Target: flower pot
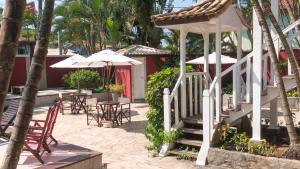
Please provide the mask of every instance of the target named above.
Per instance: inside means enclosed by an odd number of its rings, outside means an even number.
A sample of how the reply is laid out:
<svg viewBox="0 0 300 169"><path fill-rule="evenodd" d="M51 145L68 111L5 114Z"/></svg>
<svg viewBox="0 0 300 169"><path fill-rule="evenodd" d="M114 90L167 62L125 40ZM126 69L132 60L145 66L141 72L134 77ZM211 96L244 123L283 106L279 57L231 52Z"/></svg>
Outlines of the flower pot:
<svg viewBox="0 0 300 169"><path fill-rule="evenodd" d="M120 95L119 93L112 93L112 99L114 102L118 102L118 99Z"/></svg>

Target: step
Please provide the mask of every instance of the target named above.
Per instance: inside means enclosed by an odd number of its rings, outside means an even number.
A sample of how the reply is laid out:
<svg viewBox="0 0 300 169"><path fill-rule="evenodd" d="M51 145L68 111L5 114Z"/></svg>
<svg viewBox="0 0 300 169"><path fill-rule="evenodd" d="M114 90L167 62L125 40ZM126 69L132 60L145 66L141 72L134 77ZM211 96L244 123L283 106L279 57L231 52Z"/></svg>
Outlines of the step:
<svg viewBox="0 0 300 169"><path fill-rule="evenodd" d="M175 141L175 142L179 144L190 145L190 146L201 147L202 143L202 141L198 140L194 140L182 138L180 138Z"/></svg>
<svg viewBox="0 0 300 169"><path fill-rule="evenodd" d="M180 132L192 134L203 135L203 130L199 129L187 128L182 128L178 130L182 131Z"/></svg>
<svg viewBox="0 0 300 169"><path fill-rule="evenodd" d="M195 124L203 124L203 121L201 119L187 118L181 118L181 119L184 123Z"/></svg>
<svg viewBox="0 0 300 169"><path fill-rule="evenodd" d="M195 158L196 159L198 155L198 153L190 151L181 150L175 149L172 150L171 151L170 149L169 154L174 155L183 155L184 154L192 158Z"/></svg>

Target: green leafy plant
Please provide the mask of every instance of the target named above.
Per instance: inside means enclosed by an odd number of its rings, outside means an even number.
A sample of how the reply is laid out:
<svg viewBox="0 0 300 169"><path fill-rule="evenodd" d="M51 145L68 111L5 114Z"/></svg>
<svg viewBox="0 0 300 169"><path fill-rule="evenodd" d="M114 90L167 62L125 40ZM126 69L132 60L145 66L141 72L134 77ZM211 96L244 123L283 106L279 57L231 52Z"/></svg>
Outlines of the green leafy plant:
<svg viewBox="0 0 300 169"><path fill-rule="evenodd" d="M93 88L92 91L92 93L101 93L105 90L101 87L96 87L98 88Z"/></svg>
<svg viewBox="0 0 300 169"><path fill-rule="evenodd" d="M172 90L179 76L179 73L180 69L178 68L171 67L164 69L150 76L150 78L148 82L147 83L147 91L145 95L145 99L147 103L148 103L150 107L147 113L146 114L148 121L145 128L145 134L147 138L151 143L150 144L147 148L148 150L152 150L159 151L160 148L164 142L164 140L168 140L165 135L163 130L163 92L164 88L168 88ZM193 71L192 67L187 67L187 72Z"/></svg>
<svg viewBox="0 0 300 169"><path fill-rule="evenodd" d="M163 144L171 144L175 142L175 141L179 136L179 132L178 132L175 130L169 131L171 132L166 132L161 129L158 129L158 130L151 124L147 124L149 125L146 125L146 137L149 141L150 139L151 144L145 147L150 151L153 151L158 152Z"/></svg>
<svg viewBox="0 0 300 169"><path fill-rule="evenodd" d="M267 142L266 140L262 140L262 142L261 143L257 143L249 142L248 145L248 149L249 153L254 154L266 156L274 156L275 154L276 148L272 146L268 143Z"/></svg>
<svg viewBox="0 0 300 169"><path fill-rule="evenodd" d="M243 152L247 152L253 154L261 155L266 156L274 156L275 154L276 148L272 146L265 140L264 140L260 143L255 143L250 141L250 139L247 135L246 133L241 133L236 130L235 130L228 125L225 126L218 130L220 134L220 147L229 150L234 150Z"/></svg>
<svg viewBox="0 0 300 169"><path fill-rule="evenodd" d="M232 94L233 88L233 86L231 82L230 84L228 84L223 88L223 92L226 94Z"/></svg>
<svg viewBox="0 0 300 169"><path fill-rule="evenodd" d="M98 87L100 84L100 77L97 71L85 70L78 70L74 72L70 72L70 73L63 76L63 80L66 86L70 88L79 88L79 89L83 88L87 89L94 88Z"/></svg>
<svg viewBox="0 0 300 169"><path fill-rule="evenodd" d="M232 140L234 147L235 145L235 149L236 151L240 151L244 152L247 151L248 141L249 143L249 137L245 134L247 133L237 133L233 136Z"/></svg>
<svg viewBox="0 0 300 169"><path fill-rule="evenodd" d="M298 97L298 93L296 88L287 92L287 97Z"/></svg>
<svg viewBox="0 0 300 169"><path fill-rule="evenodd" d="M109 92L114 93L121 93L124 87L124 85L122 84L110 84L107 88Z"/></svg>

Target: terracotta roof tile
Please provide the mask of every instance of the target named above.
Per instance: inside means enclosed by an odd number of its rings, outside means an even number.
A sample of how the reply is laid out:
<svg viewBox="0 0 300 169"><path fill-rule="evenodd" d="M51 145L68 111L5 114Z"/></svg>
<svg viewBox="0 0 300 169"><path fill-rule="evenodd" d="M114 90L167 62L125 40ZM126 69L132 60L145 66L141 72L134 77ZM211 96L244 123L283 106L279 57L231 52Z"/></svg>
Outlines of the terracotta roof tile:
<svg viewBox="0 0 300 169"><path fill-rule="evenodd" d="M216 17L223 13L233 2L232 0L207 0L203 2L195 5L191 7L185 8L176 12L169 13L156 15L152 16L152 19L154 23L158 26L169 25L180 24L197 22L201 22L208 21L212 18Z"/></svg>

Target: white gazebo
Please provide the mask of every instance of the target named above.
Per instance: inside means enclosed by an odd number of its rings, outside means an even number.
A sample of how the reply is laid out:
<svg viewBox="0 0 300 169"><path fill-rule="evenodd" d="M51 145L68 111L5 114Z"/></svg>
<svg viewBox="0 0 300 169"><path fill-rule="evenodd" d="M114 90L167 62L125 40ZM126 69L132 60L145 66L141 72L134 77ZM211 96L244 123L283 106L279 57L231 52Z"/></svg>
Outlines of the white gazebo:
<svg viewBox="0 0 300 169"><path fill-rule="evenodd" d="M211 145L216 127L222 120L232 124L240 122L242 117L252 113L252 136L251 140L257 142L261 142L261 106L270 102L271 120L270 128L277 128L277 107L278 89L274 80L274 74L271 70L271 83L267 80L268 59L267 55L262 54L263 45L261 28L258 22L255 12L253 18L253 51L242 58L242 32L248 26L242 17L241 13L234 4L233 0L206 0L187 8L182 9L176 12L156 15L151 18L157 27L166 28L180 31L180 75L174 88L171 92L167 87L164 91L164 130L168 133L172 129L180 129L187 134L191 134L203 135L203 140L193 140L184 137L176 141L176 144L185 144L200 147L200 151L196 156L198 165L205 165L208 150ZM189 32L202 34L204 41L204 72L186 73L186 37ZM221 72L222 56L221 36L222 32L234 32L237 36L236 48L237 60L232 66ZM222 77L232 72L233 96L233 109L226 115L222 113L221 88L221 81ZM209 74L209 34L215 34L215 57L214 59L216 76L212 80ZM178 151L173 151L171 145L167 144L161 148L160 156L165 156L167 152L178 154ZM295 83L293 79L289 77L285 77L284 83L287 91L295 87ZM184 128L186 123L203 124L201 132L198 128ZM272 0L272 9L274 14L278 17L278 0ZM278 53L279 47L278 35L273 31L273 39ZM285 34L294 29L300 22L294 23L284 30ZM246 91L244 96L241 91L244 87ZM171 115L171 106L174 110L174 115ZM175 117L175 122L172 122L171 117ZM262 96L263 91L268 94ZM190 156L195 156L192 152Z"/></svg>

